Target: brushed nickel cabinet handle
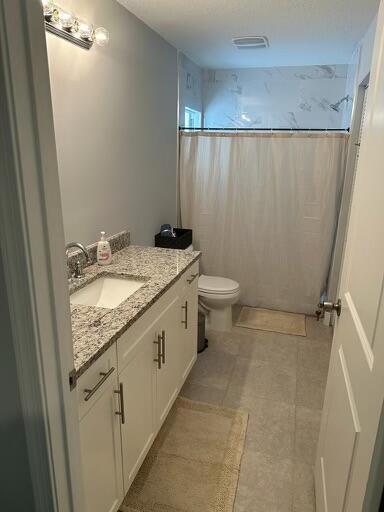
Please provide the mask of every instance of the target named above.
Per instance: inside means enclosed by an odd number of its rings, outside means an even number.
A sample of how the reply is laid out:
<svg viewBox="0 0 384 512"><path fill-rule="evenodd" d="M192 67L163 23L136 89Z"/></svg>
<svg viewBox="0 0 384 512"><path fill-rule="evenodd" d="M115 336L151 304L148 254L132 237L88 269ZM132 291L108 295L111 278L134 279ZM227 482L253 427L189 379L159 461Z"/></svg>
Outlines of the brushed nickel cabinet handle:
<svg viewBox="0 0 384 512"><path fill-rule="evenodd" d="M194 281L199 274L197 273L193 274L192 274L189 280L188 278L187 281L190 285L193 281Z"/></svg>
<svg viewBox="0 0 384 512"><path fill-rule="evenodd" d="M162 330L161 340L162 342L162 352L161 356L162 358L162 362L165 366L166 362L166 334L165 330Z"/></svg>
<svg viewBox="0 0 384 512"><path fill-rule="evenodd" d="M185 319L180 323L183 323L185 327L185 329L188 329L188 301L185 301L185 305L181 306L183 307L181 308L185 310Z"/></svg>
<svg viewBox="0 0 384 512"><path fill-rule="evenodd" d="M119 395L120 409L120 411L115 412L115 414L121 416L121 423L124 424L125 424L125 417L124 394L123 383L120 383L119 388L119 390L115 390L114 393Z"/></svg>
<svg viewBox="0 0 384 512"><path fill-rule="evenodd" d="M162 366L162 349L161 351L162 345L162 336L159 334L157 338L157 341L152 342L157 345L157 358L153 360L156 362L157 362L158 369L160 370Z"/></svg>
<svg viewBox="0 0 384 512"><path fill-rule="evenodd" d="M102 376L102 377L92 389L84 389L84 393L87 393L86 397L83 399L87 402L96 392L108 378L114 371L115 369L114 367L110 367L112 368L107 372L100 372L100 376Z"/></svg>

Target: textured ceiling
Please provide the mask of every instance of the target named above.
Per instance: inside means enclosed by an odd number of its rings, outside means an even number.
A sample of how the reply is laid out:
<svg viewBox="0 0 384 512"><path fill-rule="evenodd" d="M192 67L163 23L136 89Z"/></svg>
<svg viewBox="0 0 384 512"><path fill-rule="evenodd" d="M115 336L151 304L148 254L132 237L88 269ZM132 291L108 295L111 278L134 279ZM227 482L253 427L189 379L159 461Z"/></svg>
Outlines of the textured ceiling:
<svg viewBox="0 0 384 512"><path fill-rule="evenodd" d="M374 16L378 8L379 0L117 0L125 7L198 64L204 67L217 68L256 67L347 63L356 44L361 38ZM232 47L231 40L233 36L266 35L270 42L270 48L263 50L238 50Z"/></svg>

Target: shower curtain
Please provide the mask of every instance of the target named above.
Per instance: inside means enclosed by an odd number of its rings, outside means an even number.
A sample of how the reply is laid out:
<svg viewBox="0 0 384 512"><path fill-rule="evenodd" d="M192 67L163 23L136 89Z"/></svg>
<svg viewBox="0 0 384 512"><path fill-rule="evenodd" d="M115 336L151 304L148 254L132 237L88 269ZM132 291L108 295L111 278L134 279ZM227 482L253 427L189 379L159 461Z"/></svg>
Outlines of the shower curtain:
<svg viewBox="0 0 384 512"><path fill-rule="evenodd" d="M240 303L248 305L309 314L313 314L321 294L325 289L333 245L344 173L347 135L339 133L232 133L180 132L180 202L182 226L192 228L195 248L202 251L202 273L228 277L239 282L241 287Z"/></svg>

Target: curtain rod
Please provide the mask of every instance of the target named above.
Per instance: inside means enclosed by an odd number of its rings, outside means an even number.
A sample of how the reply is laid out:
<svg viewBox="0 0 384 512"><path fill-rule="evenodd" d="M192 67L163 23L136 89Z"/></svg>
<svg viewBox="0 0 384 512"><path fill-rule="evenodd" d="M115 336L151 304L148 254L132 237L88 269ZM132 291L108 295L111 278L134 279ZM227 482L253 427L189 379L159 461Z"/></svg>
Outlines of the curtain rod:
<svg viewBox="0 0 384 512"><path fill-rule="evenodd" d="M197 128L179 127L179 131L250 131L279 132L277 131L284 132L344 132L349 133L350 129L328 129L320 128L322 129L312 128L201 128L203 127Z"/></svg>

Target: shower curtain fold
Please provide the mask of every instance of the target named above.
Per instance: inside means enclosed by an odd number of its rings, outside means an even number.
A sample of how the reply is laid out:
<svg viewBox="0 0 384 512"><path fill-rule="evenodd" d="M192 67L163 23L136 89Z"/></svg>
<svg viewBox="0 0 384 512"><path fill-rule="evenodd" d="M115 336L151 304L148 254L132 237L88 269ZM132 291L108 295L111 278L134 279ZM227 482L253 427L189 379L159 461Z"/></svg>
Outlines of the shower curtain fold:
<svg viewBox="0 0 384 512"><path fill-rule="evenodd" d="M182 132L180 136L180 202L182 226L193 229L195 248L202 251L202 271L207 274L230 277L241 283L241 304L312 314L325 287L331 255L344 173L347 136L340 134L292 134L210 134Z"/></svg>

